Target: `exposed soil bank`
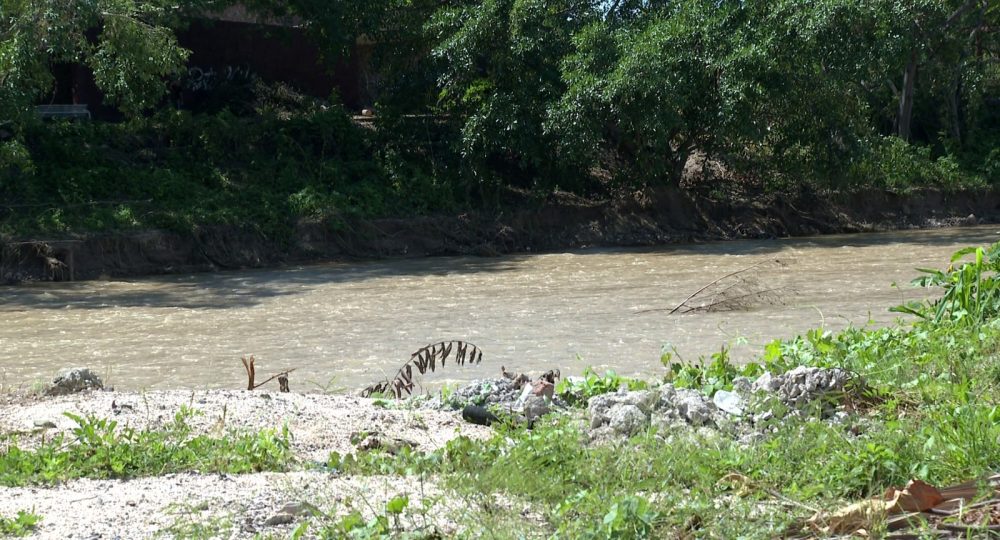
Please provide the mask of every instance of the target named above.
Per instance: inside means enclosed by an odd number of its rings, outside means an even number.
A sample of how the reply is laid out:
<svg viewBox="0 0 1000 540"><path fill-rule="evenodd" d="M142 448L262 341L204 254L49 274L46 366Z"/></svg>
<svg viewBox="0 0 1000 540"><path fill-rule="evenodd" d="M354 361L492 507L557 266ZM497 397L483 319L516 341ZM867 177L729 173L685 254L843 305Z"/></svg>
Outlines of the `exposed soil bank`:
<svg viewBox="0 0 1000 540"><path fill-rule="evenodd" d="M639 246L700 241L862 232L1000 222L1000 189L955 193L927 190L901 194L873 191L832 194L767 195L755 198L718 201L670 188L617 201L587 201L568 195L550 197L548 201L511 213L368 220L355 219L331 223L301 223L288 243L278 243L253 232L230 227L209 227L185 234L162 231L127 232L83 235L57 239L20 239L0 241L0 282L31 280L71 280L245 268L348 258L413 257L464 254L489 256L518 252L591 247Z"/></svg>

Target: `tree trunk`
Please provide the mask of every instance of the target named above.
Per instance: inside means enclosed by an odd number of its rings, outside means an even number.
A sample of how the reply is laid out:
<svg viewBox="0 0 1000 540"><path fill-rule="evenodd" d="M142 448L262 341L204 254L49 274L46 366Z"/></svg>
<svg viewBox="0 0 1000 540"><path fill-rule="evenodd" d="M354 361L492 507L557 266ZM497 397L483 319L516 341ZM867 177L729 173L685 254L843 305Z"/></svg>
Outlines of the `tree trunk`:
<svg viewBox="0 0 1000 540"><path fill-rule="evenodd" d="M949 105L952 121L951 132L953 138L960 144L962 143L963 121L961 104L962 82L961 71L958 71L955 76L954 85L953 89L949 93Z"/></svg>
<svg viewBox="0 0 1000 540"><path fill-rule="evenodd" d="M900 98L899 111L897 123L898 130L897 133L899 137L906 141L910 141L913 103L915 88L915 81L917 70L917 55L916 50L911 50L910 57L905 70L902 90Z"/></svg>

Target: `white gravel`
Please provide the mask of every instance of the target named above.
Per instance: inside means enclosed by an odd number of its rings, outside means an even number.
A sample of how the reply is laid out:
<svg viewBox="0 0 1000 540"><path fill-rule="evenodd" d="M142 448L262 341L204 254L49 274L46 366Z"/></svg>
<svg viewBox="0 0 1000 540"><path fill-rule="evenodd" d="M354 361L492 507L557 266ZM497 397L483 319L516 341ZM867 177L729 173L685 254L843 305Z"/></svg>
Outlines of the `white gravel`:
<svg viewBox="0 0 1000 540"><path fill-rule="evenodd" d="M186 527L209 527L207 537L252 538L259 534L284 539L304 518L299 516L292 524L269 526L263 524L287 503L305 501L334 516L358 509L369 515L384 508L385 502L398 494L409 494L412 507L420 507L420 501L435 496L436 488L415 478L349 477L318 471L237 475L178 474L124 481L104 480L76 480L54 487L0 488L0 516L12 517L20 510L32 510L44 518L34 538L120 539L199 536L198 531ZM62 412L116 419L120 425L138 429L155 428L171 421L183 405L199 411L188 423L199 433L222 434L288 427L293 437L292 449L301 462L325 462L331 450L344 454L356 452L351 440L352 433L373 432L413 442L421 450L433 450L460 435L476 438L489 437L491 429L464 423L457 412L379 407L374 400L351 396L308 394L267 394L257 391L204 391L94 392L58 397L0 396L0 434L19 433L19 447L30 446L58 431L70 431L76 424ZM446 535L453 524L440 520L434 525ZM35 426L50 422L57 427L40 430Z"/></svg>

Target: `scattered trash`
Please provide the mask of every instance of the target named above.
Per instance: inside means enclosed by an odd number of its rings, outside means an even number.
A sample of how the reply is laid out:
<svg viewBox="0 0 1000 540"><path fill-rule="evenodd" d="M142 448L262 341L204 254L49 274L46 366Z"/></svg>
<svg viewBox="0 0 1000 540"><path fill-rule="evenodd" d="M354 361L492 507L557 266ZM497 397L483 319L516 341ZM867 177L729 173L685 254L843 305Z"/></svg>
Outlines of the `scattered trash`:
<svg viewBox="0 0 1000 540"><path fill-rule="evenodd" d="M832 511L819 511L803 523L804 534L796 538L812 538L817 534L866 536L876 527L885 526L890 533L885 538L957 538L994 537L1000 534L1000 474L980 481L972 481L941 489L919 480L912 480L902 489L891 488L880 498L857 502ZM974 502L983 495L982 488L993 489L992 497L984 501Z"/></svg>

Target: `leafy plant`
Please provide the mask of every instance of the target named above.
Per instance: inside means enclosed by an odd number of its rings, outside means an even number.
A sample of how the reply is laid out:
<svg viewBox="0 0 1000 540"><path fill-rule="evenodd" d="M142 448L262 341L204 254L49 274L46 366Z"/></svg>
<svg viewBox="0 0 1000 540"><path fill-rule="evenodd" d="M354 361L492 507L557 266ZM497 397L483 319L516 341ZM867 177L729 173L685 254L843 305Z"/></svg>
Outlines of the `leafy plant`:
<svg viewBox="0 0 1000 540"><path fill-rule="evenodd" d="M43 518L32 511L19 510L16 517L8 518L0 515L0 536L6 536L21 537L31 535L37 528L38 524Z"/></svg>
<svg viewBox="0 0 1000 540"><path fill-rule="evenodd" d="M1000 315L1000 278L997 274L1000 269L1000 241L989 248L977 247L969 247L955 252L951 258L951 265L944 271L929 269L918 269L925 275L912 281L914 285L927 288L942 288L943 292L941 298L925 303L912 303L907 305L893 307L890 311L910 314L937 323L947 320L962 324L977 325ZM974 260L955 267L955 263L959 262L968 255L974 255Z"/></svg>
<svg viewBox="0 0 1000 540"><path fill-rule="evenodd" d="M61 434L33 449L22 449L13 441L0 450L0 485L15 486L30 484L49 484L74 478L130 478L184 471L242 473L286 470L293 461L287 428L280 434L267 429L254 434L232 434L223 438L214 438L203 435L194 436L186 420L193 413L182 411L175 416L175 420L162 431L138 431L129 427L120 430L117 421L88 416L84 417L65 413L78 424L72 431L74 438L68 441Z"/></svg>
<svg viewBox="0 0 1000 540"><path fill-rule="evenodd" d="M720 390L731 390L733 381L738 377L754 377L763 373L763 368L760 364L751 362L739 367L733 363L729 355L729 350L727 346L723 346L719 352L711 354L711 362L704 364L704 358L700 364L692 364L672 361L672 356L668 354L660 359L668 369L665 380L678 387L698 389L710 397Z"/></svg>
<svg viewBox="0 0 1000 540"><path fill-rule="evenodd" d="M591 367L587 367L580 378L574 377L562 379L556 384L555 392L571 405L584 406L590 398L599 395L617 391L624 386L631 390L643 389L647 387L647 382L641 380L622 377L612 370L607 370L602 374L598 373Z"/></svg>

